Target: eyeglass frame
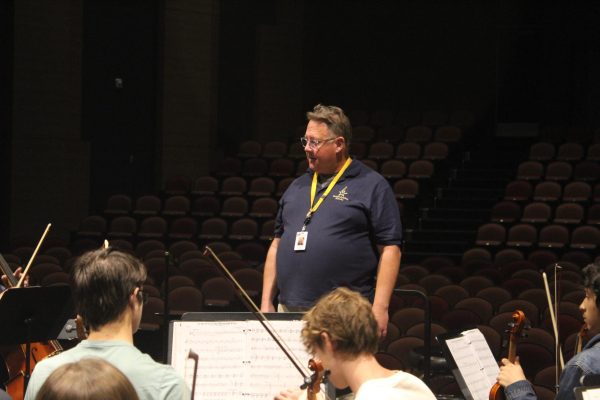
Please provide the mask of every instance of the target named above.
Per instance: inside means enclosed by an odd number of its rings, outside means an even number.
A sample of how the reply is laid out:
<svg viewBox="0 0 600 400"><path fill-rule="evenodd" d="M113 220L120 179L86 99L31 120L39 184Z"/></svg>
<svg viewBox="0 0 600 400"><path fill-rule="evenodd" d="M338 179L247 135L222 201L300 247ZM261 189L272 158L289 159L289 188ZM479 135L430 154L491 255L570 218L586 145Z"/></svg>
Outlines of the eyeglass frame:
<svg viewBox="0 0 600 400"><path fill-rule="evenodd" d="M146 305L148 302L149 298L149 294L146 292L141 288L139 288L139 290L137 294L138 300L143 304L141 305Z"/></svg>
<svg viewBox="0 0 600 400"><path fill-rule="evenodd" d="M304 136L299 138L300 142L303 147L305 147L309 145L308 147L314 150L315 150L319 149L322 145L326 143L334 140L338 138L340 136L332 137L334 138L322 139L310 139Z"/></svg>

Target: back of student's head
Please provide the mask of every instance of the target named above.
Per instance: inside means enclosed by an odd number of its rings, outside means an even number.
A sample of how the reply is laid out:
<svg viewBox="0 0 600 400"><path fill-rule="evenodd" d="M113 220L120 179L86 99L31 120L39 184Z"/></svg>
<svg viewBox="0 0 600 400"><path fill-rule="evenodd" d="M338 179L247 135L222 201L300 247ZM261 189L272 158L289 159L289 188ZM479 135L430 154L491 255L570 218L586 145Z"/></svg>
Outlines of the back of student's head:
<svg viewBox="0 0 600 400"><path fill-rule="evenodd" d="M378 332L378 326L372 312L372 307L368 300L358 293L346 288L337 288L320 299L314 307L307 312L303 318L305 324L302 330L302 339L307 349L311 352L316 348L322 348L323 344L321 333L327 333L330 337L338 354L352 359L363 353L376 353L379 339Z"/></svg>
<svg viewBox="0 0 600 400"><path fill-rule="evenodd" d="M124 374L110 363L98 358L84 358L79 361L63 365L52 372L41 387L36 396L36 400L102 400L106 399L123 400L135 400L139 398L132 384Z"/></svg>
<svg viewBox="0 0 600 400"><path fill-rule="evenodd" d="M138 259L129 254L109 248L96 250L86 253L77 259L72 270L73 296L77 313L81 315L87 327L96 330L106 324L117 320L126 308L130 297L136 287L142 287L147 275L145 267Z"/></svg>

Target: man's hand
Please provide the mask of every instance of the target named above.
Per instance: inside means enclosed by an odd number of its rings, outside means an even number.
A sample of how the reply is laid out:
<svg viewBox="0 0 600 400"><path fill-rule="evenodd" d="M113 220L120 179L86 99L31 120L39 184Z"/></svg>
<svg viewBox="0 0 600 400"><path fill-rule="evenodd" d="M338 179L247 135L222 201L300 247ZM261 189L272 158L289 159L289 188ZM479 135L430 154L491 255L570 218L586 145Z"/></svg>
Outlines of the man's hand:
<svg viewBox="0 0 600 400"><path fill-rule="evenodd" d="M372 310L378 325L379 331L380 339L384 339L386 337L389 318L388 310L378 307L374 305Z"/></svg>
<svg viewBox="0 0 600 400"><path fill-rule="evenodd" d="M276 310L272 302L265 302L263 301L260 308L262 313L267 312L275 312Z"/></svg>
<svg viewBox="0 0 600 400"><path fill-rule="evenodd" d="M518 356L514 363L510 362L508 359L504 358L501 361L502 365L497 379L498 383L504 387L506 387L513 383L518 382L516 381L526 380L526 378L520 364Z"/></svg>
<svg viewBox="0 0 600 400"><path fill-rule="evenodd" d="M302 398L306 398L306 396L302 396L302 395L304 391L299 389L288 389L281 392L273 398L275 399L273 400L298 400Z"/></svg>
<svg viewBox="0 0 600 400"><path fill-rule="evenodd" d="M380 253L380 257L377 274L375 292L372 309L379 328L380 338L384 339L387 334L387 327L389 319L389 304L395 285L399 270L401 256L401 252L399 247L395 245L387 245L383 246L378 246Z"/></svg>
<svg viewBox="0 0 600 400"><path fill-rule="evenodd" d="M0 279L1 279L2 283L5 287L10 288L11 286L7 276L3 274ZM14 275L17 280L20 280L23 271L22 267L18 267L14 272ZM29 277L28 275L23 283L24 288L25 287L29 286Z"/></svg>

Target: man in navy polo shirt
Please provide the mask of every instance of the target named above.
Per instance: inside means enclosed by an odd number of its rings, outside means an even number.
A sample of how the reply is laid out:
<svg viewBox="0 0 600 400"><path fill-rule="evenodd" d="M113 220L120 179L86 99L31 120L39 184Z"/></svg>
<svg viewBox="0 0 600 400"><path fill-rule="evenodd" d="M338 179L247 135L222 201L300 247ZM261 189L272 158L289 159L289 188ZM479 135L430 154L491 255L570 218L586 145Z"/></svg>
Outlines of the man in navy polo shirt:
<svg viewBox="0 0 600 400"><path fill-rule="evenodd" d="M385 336L387 330L389 301L394 287L400 264L401 224L398 207L389 183L380 175L357 160L350 159L348 152L351 135L351 124L340 107L317 105L307 116L308 121L305 136L301 138L310 169L291 184L280 200L274 238L265 261L261 310L265 312L275 311L273 300L279 288L279 311L302 311L312 307L321 296L338 287L349 287L371 300L381 336Z"/></svg>

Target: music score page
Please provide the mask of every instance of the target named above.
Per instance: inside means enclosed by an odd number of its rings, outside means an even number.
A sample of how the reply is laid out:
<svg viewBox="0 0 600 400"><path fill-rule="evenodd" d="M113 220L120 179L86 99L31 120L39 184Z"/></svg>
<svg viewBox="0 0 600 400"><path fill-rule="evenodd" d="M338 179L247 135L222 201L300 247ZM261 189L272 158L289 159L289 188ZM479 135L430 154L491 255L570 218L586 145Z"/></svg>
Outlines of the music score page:
<svg viewBox="0 0 600 400"><path fill-rule="evenodd" d="M491 387L496 383L496 378L499 372L499 367L482 333L477 329L461 332L461 336L446 340L447 345L471 395L474 400L488 400Z"/></svg>
<svg viewBox="0 0 600 400"><path fill-rule="evenodd" d="M283 389L299 387L303 381L302 376L259 322L251 320L241 321L174 321L173 327L171 365L184 376L187 384L191 389L195 362L187 357L190 349L199 355L196 383L196 398L207 400L239 399L270 400ZM268 321L298 358L301 366L308 372L307 366L310 356L305 350L300 338L300 332L304 322L298 320L290 321Z"/></svg>

